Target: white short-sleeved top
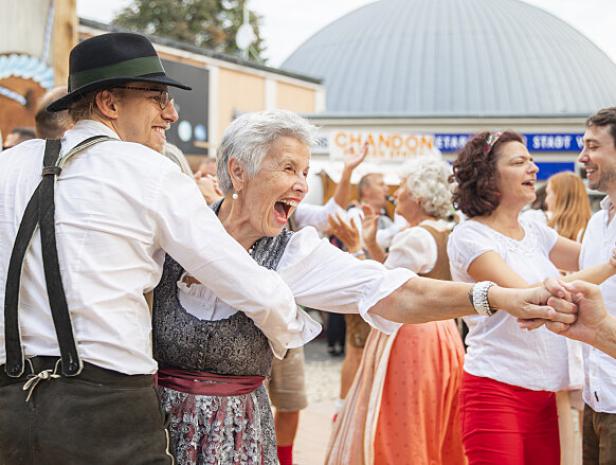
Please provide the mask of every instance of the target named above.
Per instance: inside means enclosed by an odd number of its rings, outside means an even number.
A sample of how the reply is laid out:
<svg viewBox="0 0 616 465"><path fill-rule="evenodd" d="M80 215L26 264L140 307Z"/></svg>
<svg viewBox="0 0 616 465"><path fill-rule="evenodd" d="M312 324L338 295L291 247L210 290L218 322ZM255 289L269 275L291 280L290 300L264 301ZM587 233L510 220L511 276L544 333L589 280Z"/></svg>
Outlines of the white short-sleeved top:
<svg viewBox="0 0 616 465"><path fill-rule="evenodd" d="M571 386L566 339L550 332L544 327L534 331L524 331L520 329L515 318L504 312L498 312L491 317L473 316L464 318L470 330L466 340L468 348L464 369L472 375L494 379L501 382L534 390L557 391ZM475 282L468 273L468 268L476 258L489 251L494 251L508 264L510 268L530 284L540 282L546 278L559 276L559 272L549 258L549 254L558 239L557 233L541 223L520 219L525 235L522 240L514 240L477 221L469 220L457 226L449 237L448 248L452 277L454 281Z"/></svg>

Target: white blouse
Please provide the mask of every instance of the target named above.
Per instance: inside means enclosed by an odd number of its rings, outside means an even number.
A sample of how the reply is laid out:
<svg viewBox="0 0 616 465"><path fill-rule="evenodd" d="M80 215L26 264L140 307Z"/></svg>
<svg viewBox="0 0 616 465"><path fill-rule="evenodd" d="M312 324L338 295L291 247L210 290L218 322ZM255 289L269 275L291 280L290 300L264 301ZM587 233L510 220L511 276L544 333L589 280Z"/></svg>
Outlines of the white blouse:
<svg viewBox="0 0 616 465"><path fill-rule="evenodd" d="M504 312L498 312L491 317L473 316L464 318L470 330L466 340L468 348L464 369L471 374L534 390L557 391L568 387L572 384L569 373L567 338L553 334L543 327L533 331L524 331L520 329L515 318ZM520 276L529 284L540 282L548 277L559 277L559 272L549 259L549 254L558 239L557 233L543 224L521 218L520 222L525 232L524 238L518 241L504 235L486 225L470 219L455 228L449 238L448 251L453 281L474 282L467 270L475 259L489 251L494 251Z"/></svg>
<svg viewBox="0 0 616 465"><path fill-rule="evenodd" d="M370 313L369 309L416 275L409 270L399 268L388 271L383 264L370 260L359 261L351 255L336 248L324 239L320 239L315 229L311 227L306 227L292 236L285 250L278 266L277 271L292 291L298 304L304 306L336 313L358 313L372 326L389 335L401 325ZM228 318L238 311L217 299L210 289L201 284L186 285L181 278L178 282L179 300L186 311L203 320L216 320ZM274 329L268 326L267 321L263 323L254 320L256 325L268 338L275 356L282 358L287 349L301 346L316 337L320 331L320 325L310 318L306 312L299 310L298 324L303 325L303 331L284 333L279 326Z"/></svg>

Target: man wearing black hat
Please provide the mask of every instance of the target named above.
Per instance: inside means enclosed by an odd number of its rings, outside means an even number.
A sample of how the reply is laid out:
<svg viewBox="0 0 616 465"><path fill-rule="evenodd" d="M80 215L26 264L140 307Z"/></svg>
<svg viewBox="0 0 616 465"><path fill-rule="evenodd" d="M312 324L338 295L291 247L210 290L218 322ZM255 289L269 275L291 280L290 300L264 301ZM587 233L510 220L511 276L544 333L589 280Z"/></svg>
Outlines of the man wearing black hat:
<svg viewBox="0 0 616 465"><path fill-rule="evenodd" d="M152 357L150 315L143 295L159 282L165 251L227 303L246 312L257 323L279 324L281 331L304 332L306 321L297 312L291 291L274 272L258 267L242 247L228 236L202 198L194 181L159 153L165 142L165 132L178 118L166 87L189 88L167 77L151 42L138 34L114 33L91 38L74 47L70 59L69 93L49 106L50 112L67 109L76 123L60 142L35 140L24 143L0 155L0 298L5 308L0 317L0 465L158 465L173 463L152 377L158 367Z"/></svg>

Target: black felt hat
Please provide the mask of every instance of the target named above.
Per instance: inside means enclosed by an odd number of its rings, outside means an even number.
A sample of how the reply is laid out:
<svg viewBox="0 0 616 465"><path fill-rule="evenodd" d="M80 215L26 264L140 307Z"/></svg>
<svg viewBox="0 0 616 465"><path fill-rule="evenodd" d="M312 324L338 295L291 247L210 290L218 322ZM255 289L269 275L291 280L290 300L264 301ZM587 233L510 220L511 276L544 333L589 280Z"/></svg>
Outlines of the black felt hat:
<svg viewBox="0 0 616 465"><path fill-rule="evenodd" d="M71 51L69 61L69 71L68 94L52 103L47 107L48 111L60 111L66 109L84 94L92 90L111 88L116 85L131 81L148 82L162 84L187 90L191 88L172 79L167 76L160 60L151 42L144 36L132 33L109 33L90 38L76 45Z"/></svg>

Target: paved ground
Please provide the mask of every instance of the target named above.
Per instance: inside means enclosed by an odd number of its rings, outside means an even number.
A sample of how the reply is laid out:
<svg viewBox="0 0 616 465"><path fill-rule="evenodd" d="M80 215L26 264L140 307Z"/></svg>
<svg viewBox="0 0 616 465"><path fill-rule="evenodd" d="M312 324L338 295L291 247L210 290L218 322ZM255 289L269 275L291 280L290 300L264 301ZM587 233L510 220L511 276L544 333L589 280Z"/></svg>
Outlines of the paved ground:
<svg viewBox="0 0 616 465"><path fill-rule="evenodd" d="M335 406L335 400L338 398L342 357L332 357L327 353L325 339L318 339L305 346L306 362L306 379L309 407L301 413L299 429L294 448L294 463L298 465L323 465L325 450L328 443Z"/></svg>

